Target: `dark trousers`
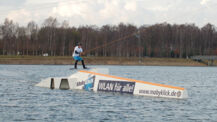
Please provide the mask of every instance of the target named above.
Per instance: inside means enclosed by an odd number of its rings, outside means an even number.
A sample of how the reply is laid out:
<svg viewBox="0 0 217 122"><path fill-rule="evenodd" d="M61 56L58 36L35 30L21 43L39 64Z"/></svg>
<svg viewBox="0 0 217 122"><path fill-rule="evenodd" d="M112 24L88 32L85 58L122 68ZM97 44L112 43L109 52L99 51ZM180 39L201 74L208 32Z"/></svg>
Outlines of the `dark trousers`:
<svg viewBox="0 0 217 122"><path fill-rule="evenodd" d="M77 66L78 60L76 60L74 66L75 69L77 69ZM83 60L81 60L84 70L86 68Z"/></svg>

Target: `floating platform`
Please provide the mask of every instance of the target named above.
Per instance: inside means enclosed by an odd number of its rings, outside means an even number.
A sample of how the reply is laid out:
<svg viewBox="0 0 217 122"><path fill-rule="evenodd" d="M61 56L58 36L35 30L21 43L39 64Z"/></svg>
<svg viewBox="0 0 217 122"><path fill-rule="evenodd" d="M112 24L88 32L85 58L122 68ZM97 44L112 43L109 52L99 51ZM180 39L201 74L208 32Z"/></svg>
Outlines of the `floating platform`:
<svg viewBox="0 0 217 122"><path fill-rule="evenodd" d="M154 83L143 81L125 78L109 75L108 74L108 69L91 69L89 70L80 70L68 77L50 77L41 81L40 83L36 84L36 86L49 88L52 89L63 89L61 90L79 89L90 90L95 92L99 91L108 92L114 92L130 94L147 96L156 97L172 98L183 99L188 97L187 91L185 88L167 85Z"/></svg>

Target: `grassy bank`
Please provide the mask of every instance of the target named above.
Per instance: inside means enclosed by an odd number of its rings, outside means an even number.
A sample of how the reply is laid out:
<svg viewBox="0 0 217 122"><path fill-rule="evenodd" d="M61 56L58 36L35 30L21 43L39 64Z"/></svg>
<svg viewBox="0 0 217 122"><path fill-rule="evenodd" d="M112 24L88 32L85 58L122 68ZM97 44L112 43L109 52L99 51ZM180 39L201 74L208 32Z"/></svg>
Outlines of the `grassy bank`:
<svg viewBox="0 0 217 122"><path fill-rule="evenodd" d="M124 57L83 57L85 61L86 64L91 65L137 65L156 66L206 66L205 64L193 61L190 59L169 58L144 58L132 57L128 58ZM74 62L70 56L50 56L46 57L40 56L0 56L0 64L53 64L51 65L55 64L62 65L73 64ZM214 63L217 64L217 62Z"/></svg>

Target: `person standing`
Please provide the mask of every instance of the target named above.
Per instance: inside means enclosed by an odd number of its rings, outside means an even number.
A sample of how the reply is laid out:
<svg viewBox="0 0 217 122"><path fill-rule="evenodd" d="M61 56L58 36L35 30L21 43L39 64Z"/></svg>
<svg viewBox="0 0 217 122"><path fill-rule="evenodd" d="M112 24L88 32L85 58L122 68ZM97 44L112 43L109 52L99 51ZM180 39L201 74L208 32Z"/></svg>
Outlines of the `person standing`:
<svg viewBox="0 0 217 122"><path fill-rule="evenodd" d="M83 50L81 46L82 46L79 42L75 48L74 47L73 57L75 61L74 66L75 69L77 69L77 64L80 60L81 61L84 69L87 69L84 63L84 60L80 57L82 52L83 52Z"/></svg>

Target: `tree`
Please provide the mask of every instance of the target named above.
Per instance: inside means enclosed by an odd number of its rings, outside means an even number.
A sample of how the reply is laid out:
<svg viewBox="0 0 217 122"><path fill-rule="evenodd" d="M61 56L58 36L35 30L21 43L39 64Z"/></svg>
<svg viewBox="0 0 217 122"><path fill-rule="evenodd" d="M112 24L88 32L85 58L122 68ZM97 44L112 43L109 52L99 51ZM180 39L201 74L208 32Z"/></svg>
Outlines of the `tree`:
<svg viewBox="0 0 217 122"><path fill-rule="evenodd" d="M38 55L38 51L39 47L38 45L39 45L37 37L38 31L38 25L33 21L32 21L28 23L27 28L27 32L26 32L28 37L27 48L27 56L29 53L29 48L31 51L33 56L34 55Z"/></svg>
<svg viewBox="0 0 217 122"><path fill-rule="evenodd" d="M6 18L4 22L4 25L2 26L3 40L3 55L8 55L15 54L14 46L15 48L15 46L13 42L15 40L17 31L18 25L15 25L12 20L10 20Z"/></svg>
<svg viewBox="0 0 217 122"><path fill-rule="evenodd" d="M44 41L48 41L48 45L47 49L48 47L47 53L52 56L55 55L55 51L53 50L56 50L57 46L55 42L57 41L55 41L56 37L56 34L58 23L57 19L52 17L47 18L45 21L44 21L42 29L44 29L44 31L47 36L45 36Z"/></svg>
<svg viewBox="0 0 217 122"><path fill-rule="evenodd" d="M75 27L70 27L68 21L63 21L60 26L56 18L50 17L45 20L40 28L34 21L30 21L26 26L21 27L16 23L6 18L4 22L0 27L0 54L7 55L15 55L19 53L17 52L22 52L23 55L40 55L44 53L47 53L52 56L58 55L60 56L71 55L75 45L79 42L83 44L83 47L88 56L107 56L138 57L142 56L157 57L175 57L184 58L189 57L195 55L211 55L216 54L217 44L217 36L216 27L208 22L204 27L200 28L192 24L182 24L180 25L176 24L172 25L167 23L162 23L151 25L144 25L137 28L135 25L121 23L117 25L104 25L100 27L94 25Z"/></svg>

